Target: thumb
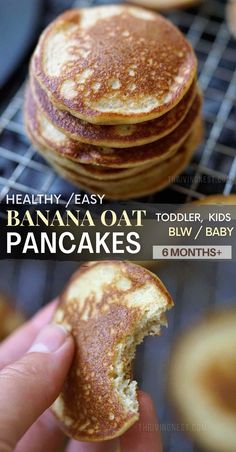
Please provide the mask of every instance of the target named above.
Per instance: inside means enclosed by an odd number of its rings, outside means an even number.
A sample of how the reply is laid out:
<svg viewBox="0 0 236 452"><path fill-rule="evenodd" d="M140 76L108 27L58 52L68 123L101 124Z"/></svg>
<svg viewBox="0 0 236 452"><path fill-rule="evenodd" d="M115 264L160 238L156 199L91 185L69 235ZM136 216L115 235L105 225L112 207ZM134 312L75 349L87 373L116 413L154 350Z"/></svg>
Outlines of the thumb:
<svg viewBox="0 0 236 452"><path fill-rule="evenodd" d="M72 360L74 347L72 338L68 334L62 327L54 325L48 325L42 330L29 350L21 359L1 370L0 374L0 448L1 452L5 452L12 451L21 437L36 420L53 402L60 392L70 366Z"/></svg>

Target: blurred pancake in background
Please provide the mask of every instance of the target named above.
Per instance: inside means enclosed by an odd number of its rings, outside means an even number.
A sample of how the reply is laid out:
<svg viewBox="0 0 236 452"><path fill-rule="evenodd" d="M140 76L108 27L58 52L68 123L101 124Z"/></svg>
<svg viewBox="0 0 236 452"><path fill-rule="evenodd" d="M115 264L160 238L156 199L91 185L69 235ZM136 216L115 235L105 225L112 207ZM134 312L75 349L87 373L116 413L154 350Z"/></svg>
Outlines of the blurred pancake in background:
<svg viewBox="0 0 236 452"><path fill-rule="evenodd" d="M195 54L191 46L180 31L162 16L144 9L122 5L111 5L103 7L70 10L60 16L48 26L41 36L32 58L30 68L30 77L25 99L25 124L28 135L35 147L63 177L85 190L102 192L109 199L128 199L150 194L167 186L170 182L188 163L202 136L202 124L201 115L202 97L197 81L197 63Z"/></svg>
<svg viewBox="0 0 236 452"><path fill-rule="evenodd" d="M122 148L138 146L153 142L162 138L177 128L180 123L184 120L191 106L196 95L196 81L193 82L188 91L178 105L170 111L159 118L142 123L134 124L128 124L112 126L94 125L75 117L68 112L59 110L53 105L46 93L41 87L34 76L32 74L31 83L31 92L40 110L52 124L72 139L84 143L92 144L97 146L101 146Z"/></svg>
<svg viewBox="0 0 236 452"><path fill-rule="evenodd" d="M202 139L202 127L201 120L198 119L193 131L190 136L175 155L169 159L155 165L147 171L145 170L133 176L124 179L109 181L109 183L91 178L79 176L74 172L56 163L48 157L52 165L61 176L67 180L72 180L73 183L81 187L89 192L104 193L105 189L108 199L124 199L141 197L153 191L159 191L174 181L174 179L188 163L196 147Z"/></svg>
<svg viewBox="0 0 236 452"><path fill-rule="evenodd" d="M184 8L188 8L196 5L200 3L201 3L202 0L127 0L128 3L136 4L136 5L148 8L155 9L159 11L167 11L173 9Z"/></svg>

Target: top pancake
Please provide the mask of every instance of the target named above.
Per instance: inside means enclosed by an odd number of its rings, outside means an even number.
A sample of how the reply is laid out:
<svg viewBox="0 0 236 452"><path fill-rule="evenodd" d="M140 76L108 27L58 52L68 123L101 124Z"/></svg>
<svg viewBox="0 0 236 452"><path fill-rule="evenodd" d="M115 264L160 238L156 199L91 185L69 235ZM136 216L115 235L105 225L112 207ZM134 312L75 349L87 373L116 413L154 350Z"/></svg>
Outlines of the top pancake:
<svg viewBox="0 0 236 452"><path fill-rule="evenodd" d="M190 45L178 29L160 15L139 8L124 6L107 6L95 8L70 10L60 16L48 26L41 37L32 59L32 71L55 105L62 110L67 110L75 116L94 124L132 124L156 118L164 114L178 104L194 80L197 65L194 53Z"/></svg>

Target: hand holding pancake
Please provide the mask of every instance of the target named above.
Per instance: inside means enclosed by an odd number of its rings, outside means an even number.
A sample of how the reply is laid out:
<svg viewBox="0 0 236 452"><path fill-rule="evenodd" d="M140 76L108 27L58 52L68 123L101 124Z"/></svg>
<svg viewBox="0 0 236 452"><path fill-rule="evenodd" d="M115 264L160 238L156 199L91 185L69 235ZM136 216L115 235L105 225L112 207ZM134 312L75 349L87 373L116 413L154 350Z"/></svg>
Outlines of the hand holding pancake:
<svg viewBox="0 0 236 452"><path fill-rule="evenodd" d="M70 367L74 349L72 338L64 329L55 325L48 325L57 304L53 303L48 306L1 344L0 351L0 402L1 406L0 419L0 452L8 452L14 449L18 452L27 452L32 450L39 452L46 450L58 451L65 440L64 436L55 418L48 409L59 394ZM158 432L158 423L152 402L147 395L139 392L139 419L119 440L121 452L127 452L131 450L131 446L138 452L149 450L153 452L161 452L162 448L160 436ZM68 452L100 452L117 451L118 440L107 441L98 444L82 443L72 440L67 447ZM155 425L152 431L145 429L145 425Z"/></svg>

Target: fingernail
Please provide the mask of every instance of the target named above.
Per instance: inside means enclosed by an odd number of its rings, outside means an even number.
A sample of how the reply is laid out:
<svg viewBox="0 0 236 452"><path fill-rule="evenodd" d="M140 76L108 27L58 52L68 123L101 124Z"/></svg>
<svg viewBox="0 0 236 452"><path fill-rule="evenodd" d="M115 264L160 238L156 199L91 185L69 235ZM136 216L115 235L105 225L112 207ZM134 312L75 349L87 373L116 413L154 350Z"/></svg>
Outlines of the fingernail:
<svg viewBox="0 0 236 452"><path fill-rule="evenodd" d="M51 324L44 327L41 331L28 351L28 353L36 352L45 353L51 353L55 352L63 345L66 340L68 336L68 332L60 325Z"/></svg>

